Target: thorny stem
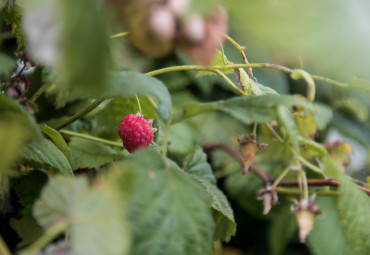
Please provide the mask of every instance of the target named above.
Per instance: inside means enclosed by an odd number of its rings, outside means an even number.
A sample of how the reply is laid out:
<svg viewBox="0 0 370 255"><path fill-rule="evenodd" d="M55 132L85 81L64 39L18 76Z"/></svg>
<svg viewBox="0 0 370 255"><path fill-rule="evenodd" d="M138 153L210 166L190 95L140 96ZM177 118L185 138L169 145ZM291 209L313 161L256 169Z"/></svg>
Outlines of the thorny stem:
<svg viewBox="0 0 370 255"><path fill-rule="evenodd" d="M301 169L302 182L303 186L303 196L306 201L308 201L309 197L308 188L306 174L304 170L305 169Z"/></svg>
<svg viewBox="0 0 370 255"><path fill-rule="evenodd" d="M57 221L50 226L39 239L30 246L26 248L20 252L20 255L32 255L36 254L46 245L55 238L67 228L68 223L67 219L64 219L64 218Z"/></svg>
<svg viewBox="0 0 370 255"><path fill-rule="evenodd" d="M235 92L241 95L247 96L247 93L237 87L224 73L217 69L216 69L211 72L215 72L217 74L227 82Z"/></svg>
<svg viewBox="0 0 370 255"><path fill-rule="evenodd" d="M80 111L75 114L66 120L55 126L55 130L56 128L58 130L67 126L74 121L84 116L93 110L99 105L106 99L104 95L103 96L97 99L93 102Z"/></svg>
<svg viewBox="0 0 370 255"><path fill-rule="evenodd" d="M122 148L123 146L121 142L116 142L93 136L86 134L79 133L68 130L63 130L65 129L59 130L59 132L64 135L72 136L77 137L84 139L101 143L105 144Z"/></svg>

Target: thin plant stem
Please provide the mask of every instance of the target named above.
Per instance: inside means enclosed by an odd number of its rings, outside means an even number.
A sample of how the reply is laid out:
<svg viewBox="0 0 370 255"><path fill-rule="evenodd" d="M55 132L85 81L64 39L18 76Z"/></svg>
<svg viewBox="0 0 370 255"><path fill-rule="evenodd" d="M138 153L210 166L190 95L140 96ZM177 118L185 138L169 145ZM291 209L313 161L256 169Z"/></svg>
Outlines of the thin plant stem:
<svg viewBox="0 0 370 255"><path fill-rule="evenodd" d="M249 68L247 67L256 68L263 68L279 70L289 74L293 73L294 70L280 65L268 63L250 63L248 64L231 64L219 66L207 66L189 65L175 66L159 69L146 73L147 75L154 76L170 72L179 71L193 70L202 71L211 71L215 69L222 70L232 69L239 68ZM317 75L313 75L309 74L314 80L318 80L323 81L336 86L343 87L349 87L346 83L339 82L322 76Z"/></svg>
<svg viewBox="0 0 370 255"><path fill-rule="evenodd" d="M84 116L93 110L99 105L106 99L104 95L103 96L97 99L93 102L80 111L75 114L66 120L55 126L55 130L56 128L58 130L67 126L71 123L80 118Z"/></svg>
<svg viewBox="0 0 370 255"><path fill-rule="evenodd" d="M11 253L8 247L3 239L1 235L0 236L0 254L5 255L11 255Z"/></svg>
<svg viewBox="0 0 370 255"><path fill-rule="evenodd" d="M280 174L274 181L272 185L272 188L275 189L283 178L288 174L291 169L291 167L289 166L283 170Z"/></svg>
<svg viewBox="0 0 370 255"><path fill-rule="evenodd" d="M125 37L130 33L128 32L123 32L115 34L114 34L109 37L109 39L116 39Z"/></svg>
<svg viewBox="0 0 370 255"><path fill-rule="evenodd" d="M302 168L301 173L302 178L303 190L303 196L306 201L308 201L309 195L308 191L308 187L306 175L305 171Z"/></svg>
<svg viewBox="0 0 370 255"><path fill-rule="evenodd" d="M122 143L108 140L101 138L93 136L87 134L83 134L67 130L66 130L63 129L58 131L63 135L67 135L70 136L77 137L88 140L105 144L117 147L123 148L123 147Z"/></svg>
<svg viewBox="0 0 370 255"><path fill-rule="evenodd" d="M35 93L32 97L31 96L30 102L33 103L41 96L43 92L44 92L52 85L49 83L44 83Z"/></svg>
<svg viewBox="0 0 370 255"><path fill-rule="evenodd" d="M311 194L315 194L323 196L338 196L340 193L338 191L326 190L308 190L308 193ZM294 188L277 187L277 192L281 194L294 195L300 195L301 193L299 189L296 188L292 189Z"/></svg>
<svg viewBox="0 0 370 255"><path fill-rule="evenodd" d="M33 255L38 253L44 247L54 239L67 228L68 224L68 223L67 219L63 218L54 223L48 228L46 230L42 236L31 245L25 249L20 252L20 255Z"/></svg>
<svg viewBox="0 0 370 255"><path fill-rule="evenodd" d="M249 64L249 63L246 56L244 50L247 48L244 46L239 45L235 40L234 40L229 36L226 34L224 34L224 37L232 44L237 48L240 53L242 57L244 65L245 64ZM251 77L253 77L252 67L248 67L247 70L247 74Z"/></svg>
<svg viewBox="0 0 370 255"><path fill-rule="evenodd" d="M142 115L141 105L139 99L137 95L135 93L135 95L138 105L140 115Z"/></svg>
<svg viewBox="0 0 370 255"><path fill-rule="evenodd" d="M256 121L253 125L253 129L252 132L255 137L257 132L257 127L258 125Z"/></svg>

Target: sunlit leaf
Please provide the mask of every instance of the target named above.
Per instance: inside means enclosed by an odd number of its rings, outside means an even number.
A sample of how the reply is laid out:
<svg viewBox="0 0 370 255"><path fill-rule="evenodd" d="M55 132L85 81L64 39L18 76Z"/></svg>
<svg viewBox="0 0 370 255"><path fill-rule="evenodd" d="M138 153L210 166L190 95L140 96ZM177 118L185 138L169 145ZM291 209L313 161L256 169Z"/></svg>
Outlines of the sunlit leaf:
<svg viewBox="0 0 370 255"><path fill-rule="evenodd" d="M370 83L369 81L363 80L357 78L353 78L349 81L348 86L350 88L359 89L369 94L370 94Z"/></svg>
<svg viewBox="0 0 370 255"><path fill-rule="evenodd" d="M93 255L108 254L128 254L129 244L129 237L126 224L121 209L121 199L116 197L109 186L104 185L89 187L88 180L80 177L75 179L61 176L57 176L52 178L43 190L39 199L35 204L33 209L34 215L38 222L42 227L47 228L59 220L65 220L68 224L68 231L72 245L72 250L74 254L89 254Z"/></svg>

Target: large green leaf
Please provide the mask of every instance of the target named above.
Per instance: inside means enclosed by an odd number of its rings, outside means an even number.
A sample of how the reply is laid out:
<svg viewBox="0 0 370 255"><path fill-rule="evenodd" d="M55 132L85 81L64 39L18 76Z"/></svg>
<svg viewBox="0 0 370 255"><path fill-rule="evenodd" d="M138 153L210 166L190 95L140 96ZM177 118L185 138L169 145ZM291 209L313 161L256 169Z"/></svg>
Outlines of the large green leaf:
<svg viewBox="0 0 370 255"><path fill-rule="evenodd" d="M206 191L211 196L212 200L211 206L216 226L214 237L215 240L229 241L231 237L235 235L236 231L236 225L234 217L233 211L226 196L224 194L216 185L216 180L213 174L211 167L207 161L206 154L200 149L196 149L192 154L188 156L184 163L184 169L199 182L200 182Z"/></svg>
<svg viewBox="0 0 370 255"><path fill-rule="evenodd" d="M18 123L25 128L25 132L28 132L30 136L31 135L36 139L41 138L42 136L34 118L20 105L15 101L3 95L0 95L0 120L3 120L7 122L12 121L13 123L13 121Z"/></svg>
<svg viewBox="0 0 370 255"><path fill-rule="evenodd" d="M292 96L266 95L253 97L236 97L226 100L209 103L204 103L190 104L184 107L184 109L173 117L173 122L178 122L203 113L215 111L219 111L230 115L245 124L251 124L255 122L260 123L265 123L277 119L276 107L279 105L283 105L290 107L294 105L301 106L308 109L313 108L310 104L296 97Z"/></svg>
<svg viewBox="0 0 370 255"><path fill-rule="evenodd" d="M214 226L209 205L211 200L200 184L183 171L172 161L164 161L157 152L151 149L143 149L132 155L121 164L117 164L111 179L115 186L121 189L123 197L128 197L127 209L133 232L133 240L132 255L150 254L154 255L159 254L164 255L211 254Z"/></svg>
<svg viewBox="0 0 370 255"><path fill-rule="evenodd" d="M69 144L70 149L72 154L72 161L71 165L73 170L80 168L97 168L105 164L117 160L124 158L122 153L118 153L113 150L108 146L104 145L100 143L78 138L72 138Z"/></svg>
<svg viewBox="0 0 370 255"><path fill-rule="evenodd" d="M338 211L335 209L338 198L322 197L318 197L315 201L320 207L324 214L317 216L315 220L313 229L310 233L308 237L308 242L310 250L316 255L326 255L330 254L341 255L361 255L353 251L350 246L346 237L345 237L343 229L339 221Z"/></svg>
<svg viewBox="0 0 370 255"><path fill-rule="evenodd" d="M118 139L118 135L117 131L118 127L118 123L122 120L123 117L130 113L136 114L139 110L138 103L136 98L115 98L110 101L105 105L103 109L98 112L95 116L97 123L97 132L103 136L110 139ZM154 110L146 98L140 98L140 103L143 116L147 119L155 119L155 114Z"/></svg>
<svg viewBox="0 0 370 255"><path fill-rule="evenodd" d="M39 199L35 204L33 209L34 215L38 222L42 227L47 228L59 220L63 220L67 221L72 247L73 253L79 255L88 254L92 255L111 254L128 254L129 244L129 237L126 224L121 209L121 199L113 195L114 193L108 185L101 185L90 188L87 179L81 177L74 179L61 176L57 176L52 178L43 190Z"/></svg>
<svg viewBox="0 0 370 255"><path fill-rule="evenodd" d="M153 77L148 76L137 72L129 71L125 71L114 74L111 80L111 87L107 94L108 97L132 97L136 95L139 96L151 96L157 99L158 107L157 111L159 116L164 120L168 120L170 117L172 106L171 97L165 85L159 80Z"/></svg>
<svg viewBox="0 0 370 255"><path fill-rule="evenodd" d="M106 89L108 84L107 80L108 76L108 72L111 68L108 41L107 27L105 17L100 4L95 1L83 0L79 1L68 0L64 1L59 1L60 13L61 39L59 56L61 57L57 72L57 83L59 92L57 97L59 106L65 103L76 99L100 96Z"/></svg>
<svg viewBox="0 0 370 255"><path fill-rule="evenodd" d="M40 168L46 170L50 167L52 167L58 170L63 174L68 175L73 175L72 169L69 161L63 153L63 152L59 150L57 146L49 140L44 138L39 141L35 141L28 145L23 149L23 156L26 160L37 163Z"/></svg>
<svg viewBox="0 0 370 255"><path fill-rule="evenodd" d="M337 206L339 219L349 244L353 250L361 254L369 254L370 248L370 241L369 237L370 233L370 198L362 191L342 172L340 172L339 179L341 183L340 190L340 194L337 201Z"/></svg>
<svg viewBox="0 0 370 255"><path fill-rule="evenodd" d="M44 124L43 124L39 126L43 134L54 143L57 148L62 152L69 161L71 160L71 154L70 149L69 149L67 144L62 136L59 132L52 128Z"/></svg>

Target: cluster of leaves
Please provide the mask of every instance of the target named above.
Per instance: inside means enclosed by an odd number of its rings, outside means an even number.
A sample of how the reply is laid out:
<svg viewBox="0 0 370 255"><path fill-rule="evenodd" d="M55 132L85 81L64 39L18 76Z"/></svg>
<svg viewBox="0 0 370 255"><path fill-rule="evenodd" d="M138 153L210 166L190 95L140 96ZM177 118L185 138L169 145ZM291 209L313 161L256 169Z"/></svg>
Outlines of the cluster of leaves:
<svg viewBox="0 0 370 255"><path fill-rule="evenodd" d="M63 249L70 254L221 254L223 241L238 249L258 253L282 254L289 242L296 245L297 223L288 208L291 198L308 199L305 191L319 195L315 202L325 214L315 219L314 227L308 238L308 248L314 254L366 254L369 250L370 199L345 173L350 149L346 143L325 144L325 135L333 121L333 109L322 103L312 102L315 95L315 85L311 75L300 69L296 70L275 66L289 73L293 79L302 79L308 83L308 99L302 96L288 95L257 82L241 66L236 67L227 59L223 50L217 51L210 67L184 66L158 70L145 74L140 70L117 71L119 67L115 53L121 49L115 43L126 38L113 41L109 40L108 32L124 29L108 19L109 9L97 1L79 0L38 1L32 3L7 1L0 1L2 29L7 36L1 37L0 70L0 138L2 149L0 155L0 254L6 254L15 251L25 254L38 254L45 246L44 254L53 249ZM157 130L152 146L130 155L124 149L117 133L118 122L129 113L137 113L139 109L146 119L153 119ZM42 28L46 24L59 33L59 43L51 47L52 61L45 61L45 56L20 57L21 71L17 70L16 57L12 51L21 49L36 53L37 46L47 48L47 40L32 41L29 27ZM238 152L237 136L253 133L259 142L269 146L257 153L257 142L253 143L254 152L242 145L242 153ZM23 74L23 66L32 65L28 72L29 87L15 97L6 92L16 86L14 81ZM152 69L188 63L183 55L178 52L160 61L151 61ZM118 60L127 63L148 63L147 59L132 48L125 48L130 53ZM341 187L307 187L310 179L325 181L327 177L339 181ZM347 84L339 83L348 91L359 89L369 93L369 83L355 79ZM213 1L199 1L200 5L192 4L192 10L206 10ZM332 108L347 108L354 105L343 100ZM283 187L283 181L298 181L293 188ZM246 157L251 168L245 176L241 173L246 164ZM215 151L214 148L227 148L236 159L223 151ZM359 118L366 118L364 111L348 108L358 113ZM24 24L25 34L20 30L22 19L30 23ZM40 10L45 12L46 22L38 15ZM225 51L232 49L232 44L225 43ZM67 239L66 243L54 244L60 239ZM361 182L365 191L369 188L369 184ZM58 15L52 16L54 10L60 10ZM277 194L279 198L279 204L273 199ZM256 199L262 193L261 197L263 202ZM29 45L23 49L25 40ZM307 189L298 189L299 184ZM164 74L168 71L182 71ZM240 240L249 237L251 241ZM274 206L269 214L267 209ZM288 78L281 74L280 79Z"/></svg>

